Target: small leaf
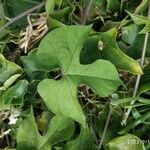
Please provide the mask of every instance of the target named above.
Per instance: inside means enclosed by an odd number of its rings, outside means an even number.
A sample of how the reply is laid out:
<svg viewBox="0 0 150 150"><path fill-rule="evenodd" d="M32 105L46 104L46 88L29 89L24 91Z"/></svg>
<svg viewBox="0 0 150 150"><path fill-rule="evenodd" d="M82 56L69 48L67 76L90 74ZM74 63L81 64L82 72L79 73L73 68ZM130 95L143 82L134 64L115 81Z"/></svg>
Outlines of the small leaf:
<svg viewBox="0 0 150 150"><path fill-rule="evenodd" d="M48 17L50 14L51 13L54 11L54 7L56 3L59 7L59 9L61 5L63 0L47 0L46 4L45 5L46 12Z"/></svg>
<svg viewBox="0 0 150 150"><path fill-rule="evenodd" d="M47 133L45 136L46 137L49 139L50 140L48 140L51 145L53 145L57 143L61 142L65 140L69 140L73 134L74 132L74 121L71 119L67 117L61 116L55 116L55 118L54 116L50 122Z"/></svg>
<svg viewBox="0 0 150 150"><path fill-rule="evenodd" d="M25 150L30 149L37 150L39 145L41 141L41 136L38 131L35 121L33 113L33 112L32 108L29 113L24 120L20 123L17 136L17 146L16 150Z"/></svg>
<svg viewBox="0 0 150 150"><path fill-rule="evenodd" d="M6 81L3 85L3 86L0 87L0 91L4 91L12 85L17 79L18 78L22 75L20 74L16 74L12 76L7 80Z"/></svg>
<svg viewBox="0 0 150 150"><path fill-rule="evenodd" d="M126 43L131 44L129 45L133 45L138 35L139 30L139 26L135 24L130 24L130 25L123 27L122 28L122 40Z"/></svg>
<svg viewBox="0 0 150 150"><path fill-rule="evenodd" d="M117 34L117 30L114 28L110 30L101 34L100 39L103 43L104 47L102 51L101 50L102 55L102 58L104 58L108 60L114 64L117 68L130 72L134 74L141 74L143 73L141 68L138 62L129 57L122 52L117 45L115 40L113 39L116 39Z"/></svg>
<svg viewBox="0 0 150 150"><path fill-rule="evenodd" d="M51 30L59 27L65 26L65 23L66 25L69 21L70 23L70 16L73 12L75 9L74 5L72 3L66 2L67 6L66 4L65 7L61 8L60 6L61 6L63 0L48 0L45 6L47 15L48 17L48 26L49 26ZM55 5L58 5L59 9L57 10L55 10Z"/></svg>
<svg viewBox="0 0 150 150"><path fill-rule="evenodd" d="M0 55L0 84L2 84L13 75L17 73L22 71L21 67L12 62L5 59L1 53Z"/></svg>
<svg viewBox="0 0 150 150"><path fill-rule="evenodd" d="M123 149L128 150L132 150L130 149L135 150L145 150L143 142L137 137L131 134L126 134L126 135L118 137L114 139L107 144L107 146L106 150L121 150Z"/></svg>
<svg viewBox="0 0 150 150"><path fill-rule="evenodd" d="M93 142L92 136L91 135L88 129L88 128L83 129L82 127L80 134L78 138L72 141L67 142L67 143L64 148L64 150L98 150L98 149Z"/></svg>
<svg viewBox="0 0 150 150"><path fill-rule="evenodd" d="M146 17L144 17L140 15L134 14L128 11L126 11L130 16L134 22L138 25L142 25L145 24L145 27L142 29L143 30L138 33L143 34L150 31L150 20Z"/></svg>
<svg viewBox="0 0 150 150"><path fill-rule="evenodd" d="M29 52L27 56L22 56L21 59L22 62L24 67L24 71L27 73L28 77L30 77L31 82L33 82L31 81L35 79L37 80L41 80L46 77L45 69L41 69L40 65L37 60L36 55L36 49L34 49L30 52Z"/></svg>
<svg viewBox="0 0 150 150"><path fill-rule="evenodd" d="M66 140L70 140L69 139L72 135L74 131L74 123L72 119L62 116L57 116L53 117L49 125L47 133L43 136L40 135L35 121L33 113L33 109L31 109L29 113L24 120L20 123L17 136L17 150L25 150L29 149L42 150L50 150L52 145L59 142Z"/></svg>
<svg viewBox="0 0 150 150"><path fill-rule="evenodd" d="M7 110L9 110L11 106L12 105L8 104L6 105L3 99L2 95L0 95L0 111Z"/></svg>
<svg viewBox="0 0 150 150"><path fill-rule="evenodd" d="M135 13L136 14L141 13L145 11L148 5L149 0L142 0L142 1L138 7L136 8Z"/></svg>
<svg viewBox="0 0 150 150"><path fill-rule="evenodd" d="M125 43L122 42L122 41L118 43L120 48L120 49L124 50L125 53L129 56L135 59L140 59L141 57L142 50L143 48L143 44L144 40L145 36L144 34L138 34L141 29L142 29L141 26L137 26L136 24L132 24L123 28L128 30L126 31L127 30L122 30L126 32L123 32L123 40ZM148 39L146 53L145 57L150 57L150 36ZM130 45L125 45L126 41L128 44L128 40ZM139 28L134 27L136 26ZM136 34L137 31L137 36ZM143 42L141 42L142 40Z"/></svg>
<svg viewBox="0 0 150 150"><path fill-rule="evenodd" d="M3 97L5 104L13 104L11 103L16 104L21 104L22 102L23 97L27 90L28 86L28 84L29 84L27 80L21 80L17 82L16 85L13 86L8 89L3 95Z"/></svg>
<svg viewBox="0 0 150 150"><path fill-rule="evenodd" d="M42 70L43 67L41 69L39 62L37 61L36 54L36 50L38 49L34 49L30 52L29 52L27 56L22 56L21 59L23 63L24 67L24 68L29 76L32 76L32 72L33 74L34 72ZM44 71L45 71L45 67L43 70Z"/></svg>
<svg viewBox="0 0 150 150"><path fill-rule="evenodd" d="M55 4L56 3L55 0L47 0L46 4L45 5L46 13L48 17L50 13L53 12Z"/></svg>
<svg viewBox="0 0 150 150"><path fill-rule="evenodd" d="M37 60L36 61L35 53L36 49L34 49L30 52L29 52L27 56L23 56L22 55L21 60L23 63L24 67L26 71L29 75L33 73L34 72L40 70L38 68L38 64L36 64Z"/></svg>
<svg viewBox="0 0 150 150"><path fill-rule="evenodd" d="M57 20L50 17L48 19L48 25L51 30L61 27L62 27L66 25L61 22Z"/></svg>

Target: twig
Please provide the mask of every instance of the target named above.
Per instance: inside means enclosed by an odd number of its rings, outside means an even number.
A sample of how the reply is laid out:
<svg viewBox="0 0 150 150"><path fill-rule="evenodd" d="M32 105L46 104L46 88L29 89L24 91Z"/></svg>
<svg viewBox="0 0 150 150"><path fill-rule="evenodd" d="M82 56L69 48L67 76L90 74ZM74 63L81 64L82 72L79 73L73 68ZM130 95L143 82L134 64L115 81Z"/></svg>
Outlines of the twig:
<svg viewBox="0 0 150 150"><path fill-rule="evenodd" d="M11 19L11 20L1 27L0 28L0 32L6 28L13 23L25 16L29 14L37 9L38 9L44 6L45 5L45 1L44 1L39 4L26 11L15 17Z"/></svg>
<svg viewBox="0 0 150 150"><path fill-rule="evenodd" d="M141 60L140 64L143 69L145 59L145 55L147 47L149 33L147 32L145 35L144 43L143 46ZM138 75L136 79L136 81L133 93L133 98L135 98L137 94L138 89L141 77L141 75ZM125 114L124 118L122 122L122 124L126 125L127 120L132 109L132 107L130 107ZM150 20L150 3L149 1L148 12L148 17ZM131 105L133 105L135 102L135 100L132 100L130 104Z"/></svg>
<svg viewBox="0 0 150 150"><path fill-rule="evenodd" d="M83 20L82 24L85 25L87 18L88 15L92 4L93 2L93 0L89 0L89 3L86 9Z"/></svg>
<svg viewBox="0 0 150 150"><path fill-rule="evenodd" d="M109 111L106 123L104 129L100 142L99 146L99 150L101 150L102 145L106 134L109 123L112 112L112 111L110 107Z"/></svg>

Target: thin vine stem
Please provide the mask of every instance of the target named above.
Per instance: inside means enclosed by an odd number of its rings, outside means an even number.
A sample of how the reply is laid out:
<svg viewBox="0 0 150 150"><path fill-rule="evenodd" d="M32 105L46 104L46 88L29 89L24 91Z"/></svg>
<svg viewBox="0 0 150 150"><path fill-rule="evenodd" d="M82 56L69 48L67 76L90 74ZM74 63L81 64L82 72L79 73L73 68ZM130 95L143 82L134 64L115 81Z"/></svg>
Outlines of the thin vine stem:
<svg viewBox="0 0 150 150"><path fill-rule="evenodd" d="M89 2L85 12L82 24L85 25L86 21L87 21L87 17L88 15L93 2L93 0L89 0Z"/></svg>
<svg viewBox="0 0 150 150"><path fill-rule="evenodd" d="M140 65L142 69L144 65L146 51L148 42L149 33L147 32L145 35L143 47L142 52L141 60ZM137 95L137 92L138 90L141 77L141 75L137 75L136 81L133 93L133 97L134 99ZM122 122L122 124L126 125L127 121L128 118L131 112L132 108L133 107L130 107L125 114L124 118ZM148 12L148 17L150 20L150 3L149 1ZM135 100L132 100L130 104L131 105L133 105L135 102Z"/></svg>
<svg viewBox="0 0 150 150"><path fill-rule="evenodd" d="M103 143L103 142L105 138L108 127L111 116L112 112L111 106L109 110L109 111L105 125L104 129L100 142L99 146L99 150L101 150Z"/></svg>

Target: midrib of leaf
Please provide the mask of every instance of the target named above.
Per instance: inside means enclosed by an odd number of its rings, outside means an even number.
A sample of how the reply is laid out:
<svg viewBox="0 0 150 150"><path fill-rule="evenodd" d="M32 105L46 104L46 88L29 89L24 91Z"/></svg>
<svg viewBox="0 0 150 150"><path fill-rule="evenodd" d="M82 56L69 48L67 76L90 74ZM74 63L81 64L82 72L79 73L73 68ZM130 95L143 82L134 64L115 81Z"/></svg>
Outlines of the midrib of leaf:
<svg viewBox="0 0 150 150"><path fill-rule="evenodd" d="M70 67L74 65L74 62L75 64L80 64L79 56L80 56L80 49L77 50L77 47L79 46L79 41L81 40L78 38L78 40L76 45L73 51L73 53L71 53L72 50L70 50L70 48L68 46L69 52L71 56L70 56L70 62L68 64L67 68L66 68L66 71L64 71L64 74L67 74L68 70L70 69ZM66 41L69 42L69 40ZM83 45L81 49L83 48ZM68 36L67 39L68 39ZM69 45L69 43L68 44ZM77 50L77 51L76 51Z"/></svg>
<svg viewBox="0 0 150 150"><path fill-rule="evenodd" d="M100 79L107 81L105 80L113 82L118 83L117 81L111 79L105 78L96 77L92 76L83 75L79 75L67 74L68 76L73 77L78 77L78 78L82 77L86 77L95 79L99 79L102 80ZM119 81L119 83L120 83L120 82Z"/></svg>
<svg viewBox="0 0 150 150"><path fill-rule="evenodd" d="M77 69L81 70L82 70L82 71L83 72L80 72L77 74L74 73L74 69L72 71L72 68L70 73L69 69L70 69L69 67L65 74L67 76L73 77L77 77L78 80L80 78L83 77L91 78L98 79L102 80L100 79L105 80L106 80L118 83L118 82L115 81L117 80L114 80L110 78L111 79L108 78L96 76L86 75L86 73L84 74L85 71L90 67L92 66L90 65L86 65L78 64L74 66L74 68L79 68ZM85 67L85 69L83 69L83 71L82 68ZM99 61L98 59L97 61ZM80 68L81 67L81 69Z"/></svg>
<svg viewBox="0 0 150 150"><path fill-rule="evenodd" d="M69 76L65 76L60 80L62 81L60 86L58 90L57 96L57 100L59 105L58 104L59 110L61 115L64 116L68 117L68 115L66 115L62 114L61 107L62 103L60 102L63 100L60 100L59 95L59 93L61 89L61 88L64 86L62 85L67 83L67 86L69 90L71 98L72 98L72 101L73 105L76 109L76 110L80 111L80 104L78 107L77 104L75 101L78 101L78 98L74 99L73 93L72 92L73 90L77 90L78 85L76 84L78 83L74 82L73 81ZM71 84L75 84L76 83L75 87L76 85L76 89L73 89L71 86ZM76 98L77 96L77 92L75 96ZM71 81L68 80L69 78L70 80ZM69 82L72 81L72 83ZM70 115L69 117L71 117Z"/></svg>
<svg viewBox="0 0 150 150"><path fill-rule="evenodd" d="M68 84L69 90L72 97L73 99L73 93L72 95L71 87L69 83L69 81L66 77L66 80ZM76 110L77 108L79 112L80 110L78 109L80 108L75 105L74 106L76 107ZM77 97L77 92L76 95ZM78 100L77 98L76 100ZM76 88L77 88L77 87L76 86Z"/></svg>
<svg viewBox="0 0 150 150"><path fill-rule="evenodd" d="M59 103L59 96L58 98L59 94L59 93L63 85L64 81L63 79L58 90L57 95L57 100ZM58 105L60 114L63 115L60 108L61 106L62 105Z"/></svg>

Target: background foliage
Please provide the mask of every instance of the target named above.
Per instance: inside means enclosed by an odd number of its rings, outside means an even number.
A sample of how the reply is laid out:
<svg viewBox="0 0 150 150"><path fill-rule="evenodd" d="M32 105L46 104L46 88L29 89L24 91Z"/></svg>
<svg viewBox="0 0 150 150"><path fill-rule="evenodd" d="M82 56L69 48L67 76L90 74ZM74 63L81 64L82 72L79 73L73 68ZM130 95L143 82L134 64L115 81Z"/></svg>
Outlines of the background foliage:
<svg viewBox="0 0 150 150"><path fill-rule="evenodd" d="M149 100L150 80L150 44L148 34L150 30L150 20L147 14L149 5L149 0L88 0L49 0L45 1L37 0L0 0L0 104L0 149L11 150L27 150L31 149L36 150L48 150L52 149L57 150L96 150L100 149L109 150L150 150L150 104ZM145 44L146 52L144 64L141 64L144 42ZM135 85L137 81L137 76L140 77L140 83L135 93ZM129 116L125 113L131 110Z"/></svg>

